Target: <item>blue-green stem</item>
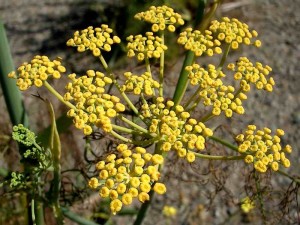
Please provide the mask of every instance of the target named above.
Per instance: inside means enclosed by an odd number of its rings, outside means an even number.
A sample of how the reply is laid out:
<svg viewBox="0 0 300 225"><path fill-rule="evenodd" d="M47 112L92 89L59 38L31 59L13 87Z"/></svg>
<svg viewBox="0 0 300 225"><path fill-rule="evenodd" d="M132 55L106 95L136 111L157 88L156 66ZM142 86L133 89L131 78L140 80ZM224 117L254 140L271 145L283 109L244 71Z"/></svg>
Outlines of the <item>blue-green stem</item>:
<svg viewBox="0 0 300 225"><path fill-rule="evenodd" d="M195 59L195 55L192 51L188 51L185 58L180 74L175 91L173 96L174 106L179 105L186 91L188 84L188 76L189 72L185 69L186 67L187 66L191 66Z"/></svg>
<svg viewBox="0 0 300 225"><path fill-rule="evenodd" d="M28 119L27 115L21 95L20 90L17 88L15 80L7 77L7 75L11 72L15 70L13 61L8 41L3 23L0 20L0 83L3 94L9 115L11 121L13 125L23 124L26 127L28 127ZM30 214L30 210L28 206L27 194L26 193L23 195L21 195L21 203L24 210L24 217L23 224L26 225L29 223ZM24 170L29 170L25 163ZM19 148L23 148L20 145Z"/></svg>
<svg viewBox="0 0 300 225"><path fill-rule="evenodd" d="M28 118L25 110L20 91L17 87L14 79L8 78L7 74L15 70L14 65L7 38L4 26L0 20L0 77L0 81L1 87L6 104L9 115L13 125L22 124L26 127L28 127Z"/></svg>
<svg viewBox="0 0 300 225"><path fill-rule="evenodd" d="M186 66L190 66L194 62L195 56L193 52L192 51L188 51L185 58L180 74L175 91L173 98L173 100L175 104L175 106L179 104L180 104L181 101L186 91L188 84L188 73L185 69ZM215 12L219 5L220 5L221 1L215 1L212 5L209 11L204 15L204 13L206 2L205 0L200 0L199 3L197 11L197 17L195 21L194 28L199 27L199 30L202 32L207 28Z"/></svg>

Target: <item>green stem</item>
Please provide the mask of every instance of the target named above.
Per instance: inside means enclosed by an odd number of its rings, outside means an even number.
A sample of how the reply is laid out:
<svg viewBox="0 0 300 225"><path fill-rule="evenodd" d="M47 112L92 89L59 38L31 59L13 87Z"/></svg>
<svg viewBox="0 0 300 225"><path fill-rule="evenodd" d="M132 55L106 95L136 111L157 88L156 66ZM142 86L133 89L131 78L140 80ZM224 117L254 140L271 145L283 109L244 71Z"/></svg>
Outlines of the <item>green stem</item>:
<svg viewBox="0 0 300 225"><path fill-rule="evenodd" d="M237 152L238 152L238 148L237 146L230 143L224 140L214 136L210 136L209 139L211 139L231 149Z"/></svg>
<svg viewBox="0 0 300 225"><path fill-rule="evenodd" d="M120 116L120 119L124 122L135 128L140 131L144 133L149 133L147 129L143 128L130 120L123 116Z"/></svg>
<svg viewBox="0 0 300 225"><path fill-rule="evenodd" d="M227 44L225 48L225 50L223 54L219 64L218 66L218 70L220 71L224 65L230 50L231 46L231 44Z"/></svg>
<svg viewBox="0 0 300 225"><path fill-rule="evenodd" d="M146 71L150 73L151 77L152 77L151 69L149 59L146 55L145 60Z"/></svg>
<svg viewBox="0 0 300 225"><path fill-rule="evenodd" d="M0 78L0 83L3 93L9 115L13 125L22 124L26 127L28 127L28 118L24 107L23 102L20 91L17 87L14 79L8 78L7 74L11 72L15 69L6 34L4 26L0 20Z"/></svg>
<svg viewBox="0 0 300 225"><path fill-rule="evenodd" d="M150 200L143 203L138 213L135 221L133 225L141 225L145 217L147 211L151 203L153 196L154 192L152 189L149 193Z"/></svg>
<svg viewBox="0 0 300 225"><path fill-rule="evenodd" d="M187 109L187 108L190 104L193 100L194 101L195 98L199 96L199 93L201 89L201 88L200 84L199 87L197 89L187 102L185 103L184 108Z"/></svg>
<svg viewBox="0 0 300 225"><path fill-rule="evenodd" d="M131 140L124 137L112 130L112 131L109 132L109 134L110 134L114 137L123 141L127 143L131 143L132 141Z"/></svg>
<svg viewBox="0 0 300 225"><path fill-rule="evenodd" d="M160 62L159 77L159 81L160 85L159 90L159 96L162 97L163 97L163 91L164 75L164 50L161 54L160 58ZM164 45L164 34L162 31L161 37L162 41L162 45Z"/></svg>
<svg viewBox="0 0 300 225"><path fill-rule="evenodd" d="M38 201L35 204L35 200L36 199L32 198L31 203L31 215L32 221L34 225L44 225L44 221L43 208L42 203Z"/></svg>
<svg viewBox="0 0 300 225"><path fill-rule="evenodd" d="M266 218L264 206L262 197L260 185L260 181L256 171L254 171L255 185L256 183L257 194L258 200L260 204L260 210L262 214L263 219L263 223L266 224Z"/></svg>
<svg viewBox="0 0 300 225"><path fill-rule="evenodd" d="M126 133L130 133L130 134L134 133L134 130L121 126L113 124L112 125L112 126L114 130L118 130L123 132Z"/></svg>
<svg viewBox="0 0 300 225"><path fill-rule="evenodd" d="M195 56L195 55L192 51L188 51L187 53L181 69L180 75L178 80L173 98L174 104L174 106L179 105L186 91L188 84L188 75L189 73L186 69L185 71L186 66L190 66L194 62Z"/></svg>
<svg viewBox="0 0 300 225"><path fill-rule="evenodd" d="M100 225L92 221L90 221L69 210L67 208L61 207L63 213L66 217L80 225Z"/></svg>
<svg viewBox="0 0 300 225"><path fill-rule="evenodd" d="M276 172L282 175L287 177L293 181L299 184L300 184L300 179L294 177L281 170L279 170Z"/></svg>
<svg viewBox="0 0 300 225"><path fill-rule="evenodd" d="M75 109L73 110L77 110L77 109L73 104L69 102L64 100L63 96L58 93L47 81L44 81L44 86L59 100L70 108Z"/></svg>
<svg viewBox="0 0 300 225"><path fill-rule="evenodd" d="M122 91L120 86L114 76L111 70L107 64L103 56L101 54L99 58L104 68L108 74L109 76L113 81L113 82L120 93L126 102L133 112L137 115L142 119L143 119L143 116L139 114L139 112L137 108L136 108L128 97L125 93L126 92Z"/></svg>
<svg viewBox="0 0 300 225"><path fill-rule="evenodd" d="M222 156L210 155L202 154L191 151L188 152L192 152L194 153L196 157L205 159L214 160L240 160L244 159L244 156Z"/></svg>
<svg viewBox="0 0 300 225"><path fill-rule="evenodd" d="M215 116L215 114L214 116L211 112L209 113L199 120L204 123L205 122L206 122Z"/></svg>

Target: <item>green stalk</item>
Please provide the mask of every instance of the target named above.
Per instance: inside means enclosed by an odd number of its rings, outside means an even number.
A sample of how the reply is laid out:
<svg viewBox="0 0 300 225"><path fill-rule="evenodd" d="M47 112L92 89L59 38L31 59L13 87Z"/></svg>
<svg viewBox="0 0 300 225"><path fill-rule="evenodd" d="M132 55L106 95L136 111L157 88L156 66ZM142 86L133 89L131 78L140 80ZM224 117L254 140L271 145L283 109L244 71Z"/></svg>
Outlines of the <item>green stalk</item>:
<svg viewBox="0 0 300 225"><path fill-rule="evenodd" d="M300 184L300 179L292 176L281 170L278 170L277 173L278 173L289 178L290 179L294 182L297 182L295 183Z"/></svg>
<svg viewBox="0 0 300 225"><path fill-rule="evenodd" d="M63 213L66 217L80 225L100 225L92 221L86 219L71 211L66 208L62 207L61 208L61 209Z"/></svg>
<svg viewBox="0 0 300 225"><path fill-rule="evenodd" d="M231 149L238 152L238 148L237 146L230 143L224 140L214 136L210 136L209 139L211 139Z"/></svg>
<svg viewBox="0 0 300 225"><path fill-rule="evenodd" d="M137 217L133 225L138 225L142 224L143 221L145 217L147 211L151 203L153 196L154 192L152 189L149 193L149 197L150 197L149 201L144 202L141 207L137 215Z"/></svg>
<svg viewBox="0 0 300 225"><path fill-rule="evenodd" d="M1 86L7 107L9 114L11 120L13 125L22 124L26 127L28 127L28 119L23 103L19 89L17 88L15 80L8 78L7 74L15 70L12 58L10 51L9 44L6 35L4 25L0 20L0 76L0 80Z"/></svg>
<svg viewBox="0 0 300 225"><path fill-rule="evenodd" d="M12 58L9 45L6 34L4 24L0 20L0 77L0 83L6 104L10 119L13 125L23 124L26 127L28 127L28 118L26 112L21 95L20 90L17 88L15 80L8 78L7 74L15 70L14 64ZM24 225L26 225L29 223L30 213L30 209L29 211L28 206L27 193L21 196L21 202L24 209ZM26 171L26 165L24 169Z"/></svg>
<svg viewBox="0 0 300 225"><path fill-rule="evenodd" d="M61 150L61 145L59 136L56 124L55 116L52 104L47 100L47 104L50 112L51 122L52 126L51 126L50 147L52 155L53 176L54 176L52 181L51 182L50 197L50 201L53 205L54 216L55 216L58 225L62 225L64 224L63 215L61 211L60 205L59 202L60 191L61 181L61 168L60 164Z"/></svg>
<svg viewBox="0 0 300 225"><path fill-rule="evenodd" d="M73 110L77 110L77 109L73 104L68 101L65 101L62 95L61 95L46 81L45 80L43 85L55 96L55 97L70 108L75 109Z"/></svg>
<svg viewBox="0 0 300 225"><path fill-rule="evenodd" d="M107 64L103 56L101 54L99 58L104 68L108 74L109 76L113 81L113 82L120 93L126 102L133 112L137 115L142 119L143 119L143 116L139 114L139 112L138 110L131 101L125 93L126 92L122 91L120 86L114 76L111 70Z"/></svg>
<svg viewBox="0 0 300 225"><path fill-rule="evenodd" d="M222 156L210 155L202 154L191 151L188 152L192 152L194 153L196 157L210 160L240 160L244 159L244 156Z"/></svg>
<svg viewBox="0 0 300 225"><path fill-rule="evenodd" d="M254 176L257 192L258 202L259 200L260 206L260 210L262 214L263 220L263 224L265 225L266 223L266 217L265 212L264 205L262 197L260 185L260 181L258 175L256 171L254 171Z"/></svg>
<svg viewBox="0 0 300 225"><path fill-rule="evenodd" d="M120 116L120 119L124 122L128 124L134 128L135 128L140 131L144 133L149 133L148 130L138 125L130 120L123 116Z"/></svg>
<svg viewBox="0 0 300 225"><path fill-rule="evenodd" d="M181 101L186 91L188 84L188 73L185 69L186 66L191 66L194 61L195 56L193 52L189 51L188 51L185 58L180 74L174 94L173 99L175 106L179 104L180 104ZM204 11L207 0L200 0L199 3L197 11L197 16L194 24L194 28L199 27L199 30L202 32L206 29L214 14L219 5L220 5L221 1L215 1L206 15L204 17Z"/></svg>
<svg viewBox="0 0 300 225"><path fill-rule="evenodd" d="M180 74L175 91L174 95L173 96L174 105L176 106L176 105L180 104L181 101L186 91L188 84L188 72L189 71L185 70L186 66L190 66L194 62L195 56L195 55L192 51L188 51L185 58Z"/></svg>

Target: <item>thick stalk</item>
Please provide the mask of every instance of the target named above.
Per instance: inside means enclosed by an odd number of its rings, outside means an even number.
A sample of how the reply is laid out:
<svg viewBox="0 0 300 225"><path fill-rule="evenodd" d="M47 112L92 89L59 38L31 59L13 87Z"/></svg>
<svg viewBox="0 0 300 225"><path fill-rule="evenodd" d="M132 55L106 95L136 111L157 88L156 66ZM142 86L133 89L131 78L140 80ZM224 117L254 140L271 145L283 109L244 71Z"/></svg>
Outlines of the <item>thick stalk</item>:
<svg viewBox="0 0 300 225"><path fill-rule="evenodd" d="M77 110L77 109L73 104L69 102L64 100L63 96L58 93L47 81L44 81L44 86L59 100L70 108L75 109L73 110Z"/></svg>

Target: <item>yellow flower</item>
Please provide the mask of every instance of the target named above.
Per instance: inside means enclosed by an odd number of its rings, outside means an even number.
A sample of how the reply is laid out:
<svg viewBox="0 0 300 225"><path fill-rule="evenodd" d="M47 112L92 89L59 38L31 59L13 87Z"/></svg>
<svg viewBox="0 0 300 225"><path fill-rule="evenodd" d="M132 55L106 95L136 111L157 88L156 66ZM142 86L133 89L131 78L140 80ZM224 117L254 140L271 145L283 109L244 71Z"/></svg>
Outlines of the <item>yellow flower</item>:
<svg viewBox="0 0 300 225"><path fill-rule="evenodd" d="M175 30L175 26L184 24L184 21L179 13L175 13L173 9L169 7L164 5L165 6L151 6L147 11L136 14L135 17L136 19L145 21L153 24L152 26L152 30L153 32L157 32L161 30L165 30L167 28L170 32L174 32Z"/></svg>
<svg viewBox="0 0 300 225"><path fill-rule="evenodd" d="M169 206L167 206L167 205L163 207L163 214L168 217L171 217L176 215L177 213L177 209L175 207Z"/></svg>
<svg viewBox="0 0 300 225"><path fill-rule="evenodd" d="M164 184L160 183L155 183L154 187L153 188L154 191L159 194L164 194L166 192L166 188Z"/></svg>
<svg viewBox="0 0 300 225"><path fill-rule="evenodd" d="M122 202L118 199L114 199L110 204L110 208L112 212L114 215L119 211L121 210L122 206Z"/></svg>

